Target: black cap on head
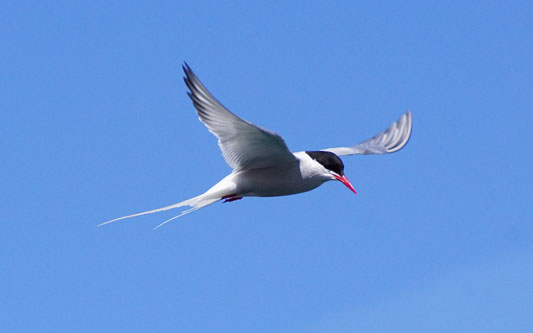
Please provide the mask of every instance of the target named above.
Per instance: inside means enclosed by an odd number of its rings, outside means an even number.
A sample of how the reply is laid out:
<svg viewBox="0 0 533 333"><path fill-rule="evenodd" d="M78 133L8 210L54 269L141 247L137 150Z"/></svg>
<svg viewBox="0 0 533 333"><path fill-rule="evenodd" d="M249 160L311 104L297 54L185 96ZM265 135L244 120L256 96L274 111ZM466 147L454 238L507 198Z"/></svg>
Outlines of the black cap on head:
<svg viewBox="0 0 533 333"><path fill-rule="evenodd" d="M335 154L331 152L321 151L306 151L307 154L316 161L325 167L325 168L334 172L341 176L345 175L343 171L344 169L344 165L341 159Z"/></svg>

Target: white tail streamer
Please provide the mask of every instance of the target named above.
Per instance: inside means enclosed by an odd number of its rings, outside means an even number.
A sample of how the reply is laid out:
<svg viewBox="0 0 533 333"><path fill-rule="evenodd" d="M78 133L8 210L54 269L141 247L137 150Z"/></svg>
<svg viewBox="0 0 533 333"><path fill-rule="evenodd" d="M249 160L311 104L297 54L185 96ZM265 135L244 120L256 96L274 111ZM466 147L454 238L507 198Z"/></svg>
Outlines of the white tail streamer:
<svg viewBox="0 0 533 333"><path fill-rule="evenodd" d="M169 210L185 206L191 206L192 208L184 211L180 214L164 222L157 226L154 230L172 220L180 217L211 204L221 199L219 198L205 198L205 194L199 196L177 203L171 205L156 209L142 212L121 217L110 220L97 225L98 227L115 222L126 219L139 216L160 212Z"/></svg>

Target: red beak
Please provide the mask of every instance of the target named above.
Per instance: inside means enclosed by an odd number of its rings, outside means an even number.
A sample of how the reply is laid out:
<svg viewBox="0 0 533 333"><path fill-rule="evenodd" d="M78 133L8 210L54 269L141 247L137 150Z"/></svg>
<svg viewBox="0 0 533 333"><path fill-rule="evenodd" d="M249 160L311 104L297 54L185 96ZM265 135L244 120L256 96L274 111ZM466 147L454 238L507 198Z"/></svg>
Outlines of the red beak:
<svg viewBox="0 0 533 333"><path fill-rule="evenodd" d="M353 192L356 194L358 193L356 191L345 175L342 176L334 175L335 178L342 183L347 187Z"/></svg>

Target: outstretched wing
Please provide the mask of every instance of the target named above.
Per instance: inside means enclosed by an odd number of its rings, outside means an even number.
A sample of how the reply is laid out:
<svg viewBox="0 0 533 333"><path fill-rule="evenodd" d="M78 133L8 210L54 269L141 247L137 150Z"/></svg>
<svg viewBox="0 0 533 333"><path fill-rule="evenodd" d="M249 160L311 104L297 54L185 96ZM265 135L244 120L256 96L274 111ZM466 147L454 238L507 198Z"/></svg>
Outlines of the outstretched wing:
<svg viewBox="0 0 533 333"><path fill-rule="evenodd" d="M342 147L323 149L323 151L328 151L340 156L344 155L361 154L385 154L398 151L406 145L410 137L412 129L412 116L410 110L408 112L402 115L399 120L391 124L389 128L370 139L351 147Z"/></svg>
<svg viewBox="0 0 533 333"><path fill-rule="evenodd" d="M271 131L259 127L238 117L227 109L205 88L187 64L182 67L186 75L183 79L190 90L189 96L192 100L200 119L206 126L218 139L218 144L228 165L236 171L255 168L262 168L296 162L296 158L289 150L282 137Z"/></svg>

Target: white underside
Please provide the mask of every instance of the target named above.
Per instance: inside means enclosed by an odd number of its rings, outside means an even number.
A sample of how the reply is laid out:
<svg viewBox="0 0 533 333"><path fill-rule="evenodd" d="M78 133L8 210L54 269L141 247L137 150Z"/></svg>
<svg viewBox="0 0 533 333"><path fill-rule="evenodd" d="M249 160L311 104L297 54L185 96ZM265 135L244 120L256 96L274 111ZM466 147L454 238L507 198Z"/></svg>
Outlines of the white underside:
<svg viewBox="0 0 533 333"><path fill-rule="evenodd" d="M304 152L293 153L297 159L297 162L287 165L274 168L262 168L245 170L233 172L224 178L204 193L193 198L174 204L160 208L117 218L100 224L99 226L125 219L143 215L150 214L187 206L191 207L178 215L161 223L155 229L174 219L178 218L199 209L207 206L228 196L240 197L255 196L262 197L281 196L295 194L309 191L334 178L329 175L324 167L312 159Z"/></svg>

